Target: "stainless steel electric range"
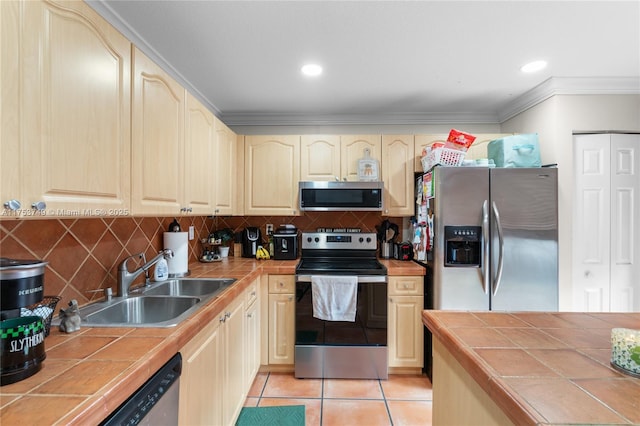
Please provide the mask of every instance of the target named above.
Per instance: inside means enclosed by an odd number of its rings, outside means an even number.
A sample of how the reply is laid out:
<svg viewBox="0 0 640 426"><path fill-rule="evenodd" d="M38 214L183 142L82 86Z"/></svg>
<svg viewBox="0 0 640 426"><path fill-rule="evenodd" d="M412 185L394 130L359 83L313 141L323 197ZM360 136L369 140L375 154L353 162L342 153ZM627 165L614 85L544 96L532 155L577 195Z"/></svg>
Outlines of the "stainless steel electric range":
<svg viewBox="0 0 640 426"><path fill-rule="evenodd" d="M386 379L388 375L387 330L387 268L376 259L376 234L354 229L322 229L309 233L302 233L301 258L296 269L296 311L295 378L337 378ZM328 277L344 277L357 282L355 321L319 319L314 315L314 304L312 287Z"/></svg>

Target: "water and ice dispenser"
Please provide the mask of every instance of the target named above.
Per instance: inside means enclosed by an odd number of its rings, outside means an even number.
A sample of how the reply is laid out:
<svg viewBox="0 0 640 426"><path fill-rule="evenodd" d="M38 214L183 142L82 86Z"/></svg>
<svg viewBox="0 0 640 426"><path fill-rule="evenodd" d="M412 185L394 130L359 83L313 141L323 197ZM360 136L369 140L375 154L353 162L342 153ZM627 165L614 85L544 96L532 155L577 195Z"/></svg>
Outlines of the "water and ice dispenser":
<svg viewBox="0 0 640 426"><path fill-rule="evenodd" d="M445 242L445 266L450 267L481 267L482 236L482 228L478 226L444 226Z"/></svg>

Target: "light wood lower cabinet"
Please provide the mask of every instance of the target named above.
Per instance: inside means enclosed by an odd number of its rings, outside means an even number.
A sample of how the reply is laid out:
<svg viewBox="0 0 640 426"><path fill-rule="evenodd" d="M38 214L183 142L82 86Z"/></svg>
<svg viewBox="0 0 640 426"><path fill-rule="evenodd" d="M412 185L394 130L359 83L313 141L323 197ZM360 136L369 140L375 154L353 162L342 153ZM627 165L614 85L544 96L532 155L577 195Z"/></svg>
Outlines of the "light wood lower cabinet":
<svg viewBox="0 0 640 426"><path fill-rule="evenodd" d="M270 365L283 364L294 364L295 332L295 275L269 275L269 346L268 361Z"/></svg>
<svg viewBox="0 0 640 426"><path fill-rule="evenodd" d="M257 278L245 292L245 315L246 319L245 324L246 353L247 355L245 373L245 385L249 387L251 386L260 367L261 361L260 304L260 278Z"/></svg>
<svg viewBox="0 0 640 426"><path fill-rule="evenodd" d="M424 327L421 320L421 314L424 309L424 276L390 276L388 286L388 341L389 367L407 367L422 368L424 364Z"/></svg>
<svg viewBox="0 0 640 426"><path fill-rule="evenodd" d="M259 333L248 332L248 329L259 329L259 315L254 316L257 322L247 321L247 314L260 305L254 302L248 310L246 304L248 297L246 291L239 296L197 335L180 350L183 358L183 367L180 384L179 423L186 425L233 425L238 416L255 375L252 371L258 371L249 352L255 343L250 343L249 336L255 336Z"/></svg>

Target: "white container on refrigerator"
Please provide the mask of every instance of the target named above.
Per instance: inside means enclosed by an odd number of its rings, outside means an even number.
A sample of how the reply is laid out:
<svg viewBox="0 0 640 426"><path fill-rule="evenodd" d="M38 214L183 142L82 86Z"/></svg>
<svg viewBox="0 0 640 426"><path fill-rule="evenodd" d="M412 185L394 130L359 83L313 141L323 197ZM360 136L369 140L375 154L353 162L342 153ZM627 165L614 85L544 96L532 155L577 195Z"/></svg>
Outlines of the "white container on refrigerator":
<svg viewBox="0 0 640 426"><path fill-rule="evenodd" d="M549 168L485 168L435 167L433 172L435 198L431 200L434 216L435 235L432 261L427 262L433 271L434 309L457 310L544 311L558 311L557 169ZM461 230L459 241L472 240L477 233L479 257L476 264L461 250L449 250L449 255L463 259L461 264L446 261L447 254L445 228L449 231L450 245L452 230Z"/></svg>

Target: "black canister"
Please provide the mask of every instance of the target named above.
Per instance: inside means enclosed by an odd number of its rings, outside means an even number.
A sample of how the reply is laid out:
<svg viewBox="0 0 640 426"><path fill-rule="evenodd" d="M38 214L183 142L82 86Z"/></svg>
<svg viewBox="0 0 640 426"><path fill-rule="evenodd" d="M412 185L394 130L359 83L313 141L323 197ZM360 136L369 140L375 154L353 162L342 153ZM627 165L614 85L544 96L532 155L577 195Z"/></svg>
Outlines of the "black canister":
<svg viewBox="0 0 640 426"><path fill-rule="evenodd" d="M0 349L1 353L0 384L2 386L17 382L32 376L42 368L42 363L46 357L44 345L45 331L43 320L40 316L27 316L0 321Z"/></svg>
<svg viewBox="0 0 640 426"><path fill-rule="evenodd" d="M5 258L0 258L0 311L9 311L14 310L40 302L43 298L44 276L45 267L47 262L40 260L21 260Z"/></svg>

